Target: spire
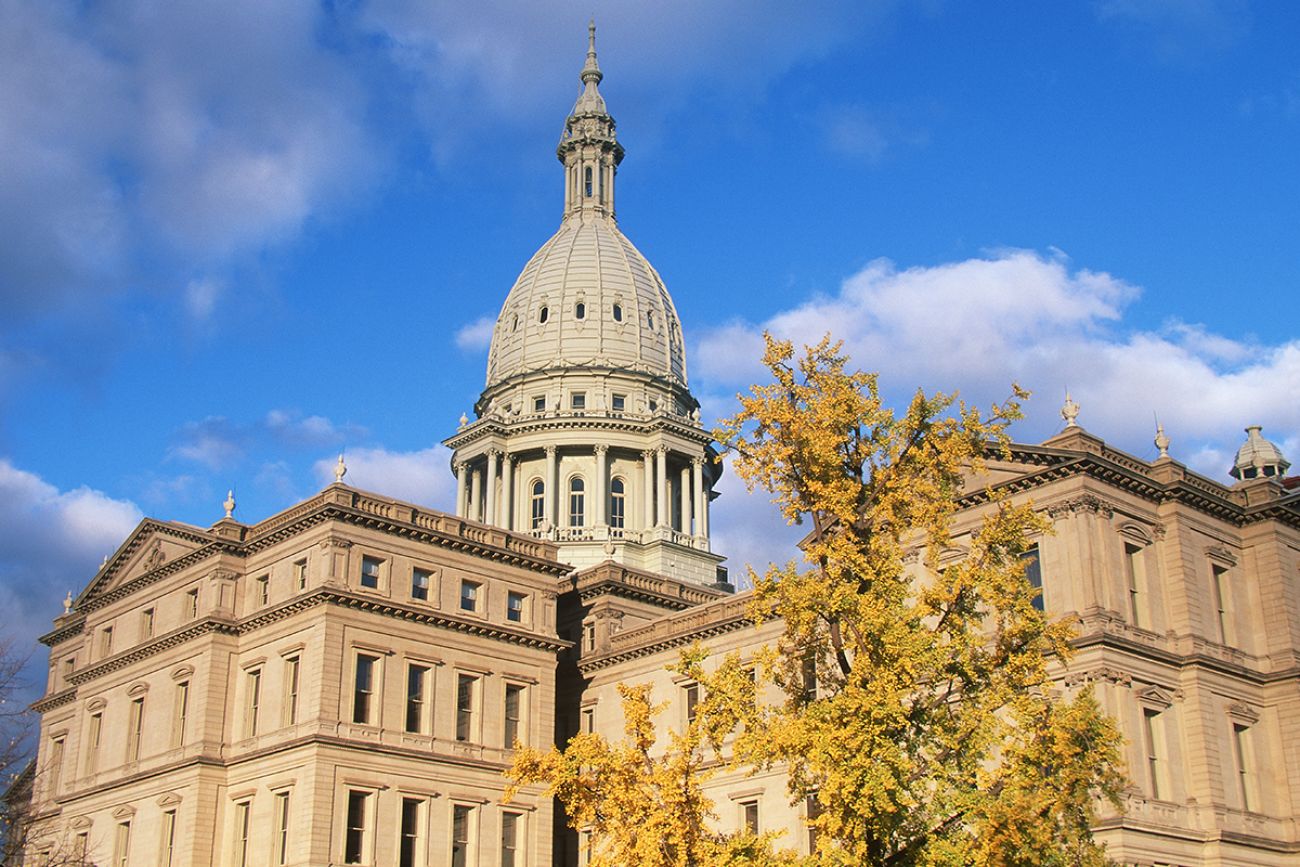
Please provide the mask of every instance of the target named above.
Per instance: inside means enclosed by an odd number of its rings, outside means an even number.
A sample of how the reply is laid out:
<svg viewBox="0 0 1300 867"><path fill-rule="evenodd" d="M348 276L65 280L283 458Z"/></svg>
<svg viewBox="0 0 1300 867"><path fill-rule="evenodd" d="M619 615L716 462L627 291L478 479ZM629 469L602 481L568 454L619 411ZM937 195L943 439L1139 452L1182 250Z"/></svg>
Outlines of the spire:
<svg viewBox="0 0 1300 867"><path fill-rule="evenodd" d="M580 75L583 88L567 120L557 151L557 157L565 166L565 218L576 215L598 215L612 217L614 213L614 179L616 168L623 158L623 148L616 140L615 123L597 86L604 78L598 62L595 44L595 24L593 19L588 26L588 51Z"/></svg>

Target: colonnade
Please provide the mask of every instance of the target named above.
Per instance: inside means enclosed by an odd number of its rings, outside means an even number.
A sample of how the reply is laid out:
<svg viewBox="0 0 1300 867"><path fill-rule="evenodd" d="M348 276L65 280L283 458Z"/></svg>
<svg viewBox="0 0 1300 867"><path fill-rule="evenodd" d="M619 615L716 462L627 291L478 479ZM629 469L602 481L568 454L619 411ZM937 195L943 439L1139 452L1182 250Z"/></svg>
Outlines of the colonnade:
<svg viewBox="0 0 1300 867"><path fill-rule="evenodd" d="M705 453L689 454L660 446L641 452L644 476L641 485L643 498L642 527L625 529L673 529L668 464L682 462L679 474L680 533L707 539L709 532L709 494L704 472ZM493 448L484 454L455 464L457 486L456 515L513 530L516 511L516 466L519 456ZM590 447L595 466L593 486L583 490L591 507L585 510L583 528L609 527L610 477L609 446L601 444ZM562 498L567 492L561 489L561 458L559 446L549 445L543 448L545 456L542 523L544 527L569 527L567 516L561 510ZM530 491L519 494L529 503Z"/></svg>

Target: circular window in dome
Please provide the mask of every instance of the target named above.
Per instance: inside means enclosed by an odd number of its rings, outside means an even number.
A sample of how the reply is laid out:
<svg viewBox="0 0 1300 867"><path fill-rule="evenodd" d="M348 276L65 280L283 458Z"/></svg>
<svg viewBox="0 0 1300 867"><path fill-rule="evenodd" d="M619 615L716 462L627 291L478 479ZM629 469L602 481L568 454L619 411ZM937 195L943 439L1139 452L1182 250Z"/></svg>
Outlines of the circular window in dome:
<svg viewBox="0 0 1300 867"><path fill-rule="evenodd" d="M549 317L549 311L547 306L541 306L539 313L539 323L543 324L547 322Z"/></svg>
<svg viewBox="0 0 1300 867"><path fill-rule="evenodd" d="M582 302L578 302L575 307L575 317L580 320L585 318L585 304Z"/></svg>

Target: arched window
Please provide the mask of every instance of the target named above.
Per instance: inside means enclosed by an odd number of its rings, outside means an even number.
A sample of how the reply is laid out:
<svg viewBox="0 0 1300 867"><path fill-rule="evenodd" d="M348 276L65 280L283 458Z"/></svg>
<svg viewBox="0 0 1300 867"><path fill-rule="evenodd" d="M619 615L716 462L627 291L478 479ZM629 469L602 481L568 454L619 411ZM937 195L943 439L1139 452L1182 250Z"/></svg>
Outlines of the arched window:
<svg viewBox="0 0 1300 867"><path fill-rule="evenodd" d="M569 506L569 527L582 527L585 523L585 483L581 477L574 477L570 483Z"/></svg>
<svg viewBox="0 0 1300 867"><path fill-rule="evenodd" d="M585 197L591 197L593 193L593 179L591 166L585 169Z"/></svg>
<svg viewBox="0 0 1300 867"><path fill-rule="evenodd" d="M585 304L582 302L577 302L575 309L575 317L580 320L585 318Z"/></svg>
<svg viewBox="0 0 1300 867"><path fill-rule="evenodd" d="M516 313L513 318L512 325L512 332L517 331L519 323L519 318Z"/></svg>
<svg viewBox="0 0 1300 867"><path fill-rule="evenodd" d="M539 529L545 520L545 487L543 481L539 479L534 481L531 486L530 507L530 529Z"/></svg>
<svg viewBox="0 0 1300 867"><path fill-rule="evenodd" d="M613 304L613 315L614 321L619 322L623 321L623 312L620 304Z"/></svg>
<svg viewBox="0 0 1300 867"><path fill-rule="evenodd" d="M621 529L625 527L626 492L624 479L616 477L610 482L610 496L609 523L610 527Z"/></svg>
<svg viewBox="0 0 1300 867"><path fill-rule="evenodd" d="M539 322L544 324L548 321L549 315L549 311L547 306L541 306L539 313Z"/></svg>

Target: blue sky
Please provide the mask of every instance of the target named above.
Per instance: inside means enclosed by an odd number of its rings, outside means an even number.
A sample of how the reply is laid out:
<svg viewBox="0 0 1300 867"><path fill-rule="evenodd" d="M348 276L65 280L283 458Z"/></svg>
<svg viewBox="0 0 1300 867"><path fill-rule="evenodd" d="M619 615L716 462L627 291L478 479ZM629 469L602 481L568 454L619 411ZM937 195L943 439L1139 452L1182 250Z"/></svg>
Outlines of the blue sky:
<svg viewBox="0 0 1300 867"><path fill-rule="evenodd" d="M490 323L523 263L559 224L561 174L553 148L576 93L591 3L420 3L404 0L88 4L58 0L0 0L0 593L16 641L31 641L143 514L209 525L233 486L242 520L256 521L320 489L339 449L349 453L349 483L436 506L450 505L451 477L440 445L482 387ZM1019 438L1039 440L1060 429L1059 406L1068 386L1086 427L1132 453L1151 458L1154 417L1165 423L1175 457L1220 480L1247 423L1257 423L1292 456L1300 454L1300 54L1300 4L1195 0L998 4L735 0L700 3L595 2L604 92L628 153L619 175L619 223L665 278L685 324L692 386L714 418L754 376L762 328L810 341L832 329L897 398L921 384L989 402L1016 380L1036 392ZM716 547L740 565L789 553L763 498L747 498L731 482L715 512Z"/></svg>

